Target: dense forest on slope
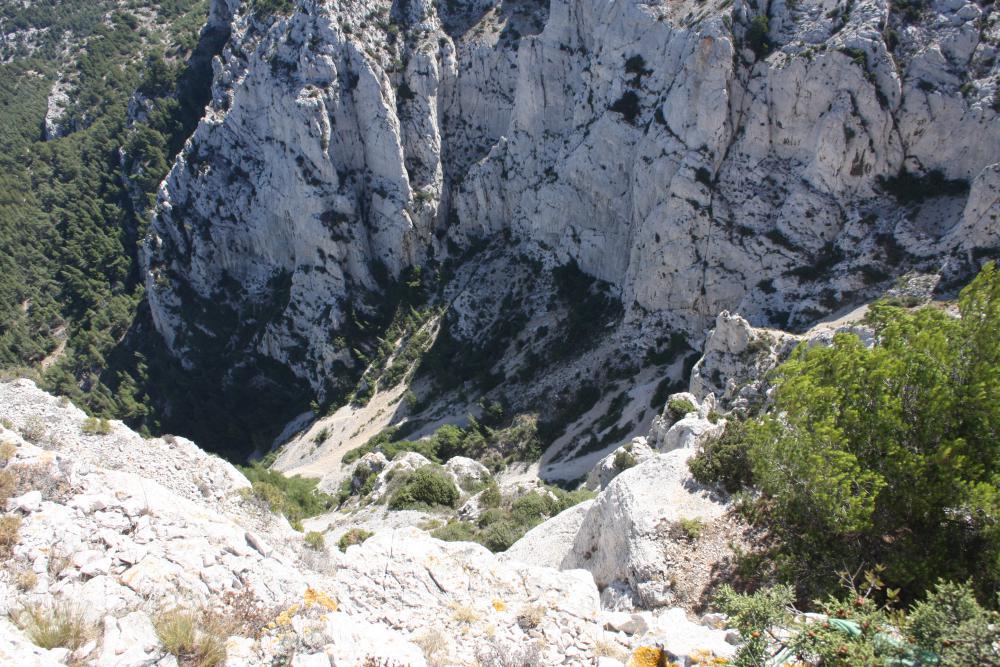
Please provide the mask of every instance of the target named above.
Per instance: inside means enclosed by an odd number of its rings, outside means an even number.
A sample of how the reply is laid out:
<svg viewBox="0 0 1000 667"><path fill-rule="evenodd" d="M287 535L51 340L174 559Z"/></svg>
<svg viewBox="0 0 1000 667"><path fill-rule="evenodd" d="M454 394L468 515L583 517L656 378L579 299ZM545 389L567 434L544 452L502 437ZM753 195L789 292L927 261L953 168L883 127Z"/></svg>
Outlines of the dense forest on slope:
<svg viewBox="0 0 1000 667"><path fill-rule="evenodd" d="M98 415L120 417L141 428L155 426L146 392L147 360L135 346L122 344L136 321L144 291L135 252L159 183L200 117L209 92L211 55L219 50L226 36L202 31L209 4L204 0L170 0L153 3L71 1L55 3L3 3L3 32L14 36L2 45L4 62L0 66L0 255L0 365L13 373L39 375L43 386L80 402ZM53 136L46 126L47 102L54 85L62 85L68 99ZM130 174L130 193L122 173Z"/></svg>

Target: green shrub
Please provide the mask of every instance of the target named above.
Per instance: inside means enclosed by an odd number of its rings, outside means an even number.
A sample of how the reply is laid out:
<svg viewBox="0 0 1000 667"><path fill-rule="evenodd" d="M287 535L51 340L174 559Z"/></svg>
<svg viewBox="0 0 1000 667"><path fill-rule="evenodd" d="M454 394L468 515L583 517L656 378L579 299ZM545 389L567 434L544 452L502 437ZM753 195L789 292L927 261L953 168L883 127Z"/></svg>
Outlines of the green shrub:
<svg viewBox="0 0 1000 667"><path fill-rule="evenodd" d="M251 482L253 495L266 502L273 512L283 514L293 525L310 516L315 516L331 509L337 501L334 497L317 490L318 480L299 476L287 477L277 471L263 467L259 463L239 468Z"/></svg>
<svg viewBox="0 0 1000 667"><path fill-rule="evenodd" d="M88 435L108 435L111 431L111 426L108 420L102 418L88 417L84 422L81 428L82 433Z"/></svg>
<svg viewBox="0 0 1000 667"><path fill-rule="evenodd" d="M501 520L490 524L485 530L481 539L482 544L492 551L497 552L505 551L524 534L525 530L513 522Z"/></svg>
<svg viewBox="0 0 1000 667"><path fill-rule="evenodd" d="M319 551L325 547L325 539L323 533L316 531L310 531L305 534L304 539L305 546L308 548Z"/></svg>
<svg viewBox="0 0 1000 667"><path fill-rule="evenodd" d="M635 466L637 462L633 454L623 448L616 453L613 464L617 470L622 471Z"/></svg>
<svg viewBox="0 0 1000 667"><path fill-rule="evenodd" d="M431 536L437 539L448 541L461 541L474 542L478 541L478 534L474 526L469 523L457 520L451 520L446 525L436 529L431 532Z"/></svg>
<svg viewBox="0 0 1000 667"><path fill-rule="evenodd" d="M507 519L509 515L509 513L499 508L490 508L481 513L476 523L479 528L484 528L499 521Z"/></svg>
<svg viewBox="0 0 1000 667"><path fill-rule="evenodd" d="M733 662L734 667L760 667L766 664L771 656L768 633L772 627L786 625L791 616L790 607L794 599L794 594L791 588L786 586L779 586L747 595L738 593L728 584L723 584L713 598L713 606L729 617L728 623L740 633L742 642Z"/></svg>
<svg viewBox="0 0 1000 667"><path fill-rule="evenodd" d="M439 506L454 507L459 499L460 493L451 478L440 468L433 466L425 466L410 473L405 480L392 495L388 504L389 508L394 510L425 506Z"/></svg>
<svg viewBox="0 0 1000 667"><path fill-rule="evenodd" d="M704 523L699 519L681 518L678 522L677 526L680 533L684 538L690 541L695 541L700 538L704 530Z"/></svg>
<svg viewBox="0 0 1000 667"><path fill-rule="evenodd" d="M488 485L482 492L479 499L480 506L484 508L496 508L500 506L502 499L502 495L499 486L495 481L491 481Z"/></svg>
<svg viewBox="0 0 1000 667"><path fill-rule="evenodd" d="M904 628L906 633L916 646L939 657L941 667L960 667L964 665L1000 665L1000 648L997 644L997 631L995 624L1000 620L997 613L988 611L978 604L971 588L967 585L939 581L925 599L914 606L909 614Z"/></svg>
<svg viewBox="0 0 1000 667"><path fill-rule="evenodd" d="M879 344L869 349L853 334L838 334L830 347L802 345L774 374L774 414L748 422L745 435L754 479L766 510L758 515L776 542L775 558L807 591L833 582L816 574L875 561L886 565L885 579L913 600L939 579L971 580L984 600L1000 587L1000 488L997 484L1000 458L1000 340L1000 276L990 262L958 298L959 319L934 306L908 311L881 304L872 305L868 318Z"/></svg>
<svg viewBox="0 0 1000 667"><path fill-rule="evenodd" d="M524 525L534 525L541 522L545 517L554 515L558 508L557 502L550 497L537 492L530 492L514 500L511 506L511 513L514 520L518 523Z"/></svg>
<svg viewBox="0 0 1000 667"><path fill-rule="evenodd" d="M345 552L349 546L362 543L375 533L359 528L352 528L345 532L338 541L338 547L341 552Z"/></svg>
<svg viewBox="0 0 1000 667"><path fill-rule="evenodd" d="M746 34L746 40L748 45L758 58L766 57L772 51L772 44L769 37L769 24L768 17L764 15L758 15L753 18Z"/></svg>
<svg viewBox="0 0 1000 667"><path fill-rule="evenodd" d="M754 482L745 434L745 427L743 423L732 418L726 424L725 429L719 437L711 439L704 443L695 456L688 460L688 465L695 480L707 486L717 486L731 494L748 487Z"/></svg>
<svg viewBox="0 0 1000 667"><path fill-rule="evenodd" d="M689 399L683 398L673 398L668 401L667 407L667 411L670 417L675 421L679 420L689 413L698 411L696 407Z"/></svg>
<svg viewBox="0 0 1000 667"><path fill-rule="evenodd" d="M329 437L329 428L324 427L314 436L313 440L316 445L322 445Z"/></svg>
<svg viewBox="0 0 1000 667"><path fill-rule="evenodd" d="M782 653L787 663L833 667L914 665L948 667L971 665L1000 666L1000 650L992 624L998 615L979 606L969 586L940 582L926 598L907 610L893 608L899 592L886 588L880 578L880 567L865 573L860 585L844 574L844 588L838 597L831 596L815 605L824 617L804 618L792 605L793 593L790 587L777 587L750 594L738 594L728 585L722 586L712 602L715 607L729 616L729 621L740 633L742 642L732 663L739 667L757 667L768 663L768 657Z"/></svg>

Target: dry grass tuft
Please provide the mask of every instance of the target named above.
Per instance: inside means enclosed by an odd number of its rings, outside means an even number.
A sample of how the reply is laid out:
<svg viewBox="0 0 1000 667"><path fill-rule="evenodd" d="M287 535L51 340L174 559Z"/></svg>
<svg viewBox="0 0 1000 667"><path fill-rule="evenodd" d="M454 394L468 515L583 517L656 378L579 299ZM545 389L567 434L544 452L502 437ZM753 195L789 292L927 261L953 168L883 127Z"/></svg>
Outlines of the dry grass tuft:
<svg viewBox="0 0 1000 667"><path fill-rule="evenodd" d="M38 582L37 576L33 570L27 569L17 570L15 574L15 582L19 590L23 592L30 592L35 588Z"/></svg>
<svg viewBox="0 0 1000 667"><path fill-rule="evenodd" d="M448 663L448 645L446 637L437 629L429 629L411 639L413 643L419 647L423 653L428 663L432 667L442 667Z"/></svg>
<svg viewBox="0 0 1000 667"><path fill-rule="evenodd" d="M206 623L205 615L199 612L181 609L172 609L157 616L154 620L154 625L157 635L167 652L175 656L180 664L186 667L215 667L224 663L226 658L225 638L212 623Z"/></svg>
<svg viewBox="0 0 1000 667"><path fill-rule="evenodd" d="M471 606L455 602L451 602L450 606L453 612L453 617L457 622L471 625L480 619L480 615Z"/></svg>
<svg viewBox="0 0 1000 667"><path fill-rule="evenodd" d="M527 630L538 627L544 619L548 609L542 605L529 605L521 609L518 614L517 619L518 624L522 629Z"/></svg>
<svg viewBox="0 0 1000 667"><path fill-rule="evenodd" d="M33 643L45 649L65 648L75 651L97 635L97 629L95 625L87 621L82 611L74 606L64 602L60 602L50 605L27 605L11 613L11 618L26 634Z"/></svg>
<svg viewBox="0 0 1000 667"><path fill-rule="evenodd" d="M17 448L14 443L8 441L0 442L0 465L6 465L14 456L16 454Z"/></svg>
<svg viewBox="0 0 1000 667"><path fill-rule="evenodd" d="M5 469L0 471L0 511L2 511L8 499L16 494L17 481L12 472Z"/></svg>
<svg viewBox="0 0 1000 667"><path fill-rule="evenodd" d="M34 444L38 444L43 438L47 430L46 424L41 416L33 415L27 418L21 430L21 434L24 439Z"/></svg>
<svg viewBox="0 0 1000 667"><path fill-rule="evenodd" d="M9 558L12 552L13 548L18 542L20 537L19 533L22 522L20 516L10 515L0 516L0 557L5 558Z"/></svg>

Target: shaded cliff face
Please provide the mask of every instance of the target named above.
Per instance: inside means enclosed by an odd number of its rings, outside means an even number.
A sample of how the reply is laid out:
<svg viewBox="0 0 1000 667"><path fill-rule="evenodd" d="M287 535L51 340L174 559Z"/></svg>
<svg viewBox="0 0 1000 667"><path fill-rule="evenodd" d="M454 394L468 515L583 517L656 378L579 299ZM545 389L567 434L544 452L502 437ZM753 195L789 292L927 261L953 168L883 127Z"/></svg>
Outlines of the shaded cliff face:
<svg viewBox="0 0 1000 667"><path fill-rule="evenodd" d="M236 358L249 351L278 361L318 389L359 365L349 348L407 267L451 257L484 238L550 267L575 261L586 272L613 285L635 322L651 314L697 338L718 311L729 307L757 320L796 328L916 267L962 275L997 248L1000 139L997 97L999 24L993 7L951 0L898 12L883 2L770 4L677 2L662 6L588 0L501 3L323 2L301 0L285 15L263 15L250 3L215 3L212 20L232 23L232 39L215 66L214 100L200 126L164 183L145 249L149 301L157 328L175 354L193 364L207 349ZM465 290L489 296L496 287L471 283ZM476 311L474 296L461 307Z"/></svg>

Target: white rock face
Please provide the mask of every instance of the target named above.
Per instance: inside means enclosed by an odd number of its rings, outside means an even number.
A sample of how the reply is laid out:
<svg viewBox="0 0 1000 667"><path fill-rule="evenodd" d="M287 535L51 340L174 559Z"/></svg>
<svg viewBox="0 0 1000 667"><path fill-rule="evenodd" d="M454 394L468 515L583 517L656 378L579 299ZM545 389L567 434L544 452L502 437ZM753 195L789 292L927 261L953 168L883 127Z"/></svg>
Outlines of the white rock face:
<svg viewBox="0 0 1000 667"><path fill-rule="evenodd" d="M506 560L514 560L536 566L558 568L573 549L573 545L594 500L587 500L565 510L554 517L531 529L503 553L502 558Z"/></svg>
<svg viewBox="0 0 1000 667"><path fill-rule="evenodd" d="M234 346L276 360L319 389L336 382L351 360L344 337L353 311L370 313L387 281L409 265L446 254L448 244L510 235L511 243L551 264L575 260L587 272L612 283L632 311L659 314L697 341L718 311L737 310L753 321L800 327L847 301L859 299L907 268L940 268L953 275L966 274L998 244L1000 125L995 105L1000 34L995 8L964 0L935 1L923 19L907 24L881 0L859 0L844 17L819 0L769 6L771 53L756 57L747 45L747 27L760 9L744 2L682 0L663 7L629 1L555 0L549 7L513 10L501 2L411 3L299 0L289 17L256 17L248 3L215 0L210 20L231 25L232 38L215 67L213 103L165 182L143 254L153 320L172 350L193 365L196 351ZM919 175L942 172L907 189L900 169Z"/></svg>
<svg viewBox="0 0 1000 667"><path fill-rule="evenodd" d="M690 391L699 401L713 395L723 406L732 407L736 399L751 400L761 400L764 388L766 371L780 363L803 338L775 330L759 330L754 328L740 315L723 311L717 315L715 327L710 333L705 345L703 357L694 365L690 381Z"/></svg>
<svg viewBox="0 0 1000 667"><path fill-rule="evenodd" d="M647 443L647 438L641 436L634 439L629 443L618 448L600 460L587 476L586 487L590 489L597 490L606 488L613 478L624 471L617 464L622 461L640 463L654 456L654 452Z"/></svg>
<svg viewBox="0 0 1000 667"><path fill-rule="evenodd" d="M661 544L663 527L683 518L709 520L721 515L726 508L691 480L686 461L694 452L689 449L681 449L654 457L619 474L598 497L588 512L575 539L572 550L561 563L562 568L583 568L591 572L600 589L617 584L626 584L640 603L647 608L670 604L670 573L665 570Z"/></svg>
<svg viewBox="0 0 1000 667"><path fill-rule="evenodd" d="M477 544L440 542L413 527L387 528L346 552L306 549L301 536L243 492L248 483L238 471L184 441L146 440L115 422L109 434L83 435L83 412L37 389L31 381L0 382L0 417L14 429L0 428L0 442L12 444L14 453L2 468L18 481L9 512L21 518L18 538L0 576L0 663L15 665L91 664L100 667L176 664L158 640L155 627L160 614L175 608L227 610L232 596L247 596L269 623L259 635L225 637L227 665L268 665L280 662L303 665L357 665L368 658L420 667L434 658L434 664L468 664L487 654L537 650L541 664L592 665L602 636L600 596L591 573L580 569L563 571L498 557ZM99 638L76 651L40 649L3 616L31 601L46 605L69 600L81 611ZM33 572L36 579L28 591L15 586L12 573ZM220 491L200 492L196 481L214 473ZM557 517L590 514L596 505L587 503ZM451 467L466 474L479 470L461 460Z"/></svg>
<svg viewBox="0 0 1000 667"><path fill-rule="evenodd" d="M716 416L714 422L707 417L716 409L715 394L708 394L702 402L689 391L670 395L660 415L654 418L647 438L652 447L662 452L666 452L683 448L698 448L701 444L722 434L725 428L725 421ZM695 409L683 415L674 415L671 405L679 403L690 403Z"/></svg>

